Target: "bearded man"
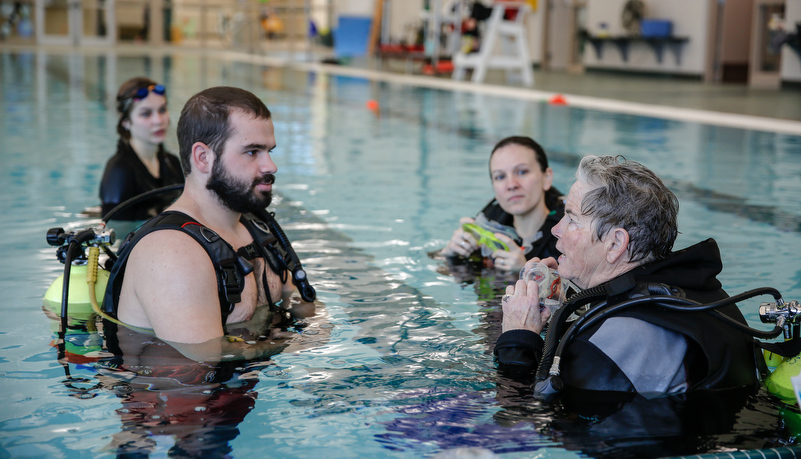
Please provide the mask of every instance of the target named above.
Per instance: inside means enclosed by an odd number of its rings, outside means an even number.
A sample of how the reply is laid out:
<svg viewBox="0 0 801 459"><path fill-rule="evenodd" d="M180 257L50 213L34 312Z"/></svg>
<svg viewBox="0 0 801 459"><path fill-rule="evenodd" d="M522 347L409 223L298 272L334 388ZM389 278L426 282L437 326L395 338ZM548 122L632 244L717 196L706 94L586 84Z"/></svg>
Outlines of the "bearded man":
<svg viewBox="0 0 801 459"><path fill-rule="evenodd" d="M170 207L127 238L113 267L102 308L126 325L141 329L152 329L157 338L174 343L202 343L224 337L226 325L250 320L261 305L274 306L293 290L291 270L280 256L284 252L267 250L276 245L277 236L263 220L272 217L264 210L271 202L271 194L277 168L270 155L276 144L271 112L258 97L248 91L231 87L214 87L193 95L182 110L177 129L180 157L186 181L182 194Z"/></svg>

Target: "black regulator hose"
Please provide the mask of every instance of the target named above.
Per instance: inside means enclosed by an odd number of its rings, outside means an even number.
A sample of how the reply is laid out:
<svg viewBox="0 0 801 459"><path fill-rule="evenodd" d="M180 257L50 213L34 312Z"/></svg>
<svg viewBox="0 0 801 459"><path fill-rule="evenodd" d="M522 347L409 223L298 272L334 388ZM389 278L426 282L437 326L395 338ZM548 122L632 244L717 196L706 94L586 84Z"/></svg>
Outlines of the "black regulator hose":
<svg viewBox="0 0 801 459"><path fill-rule="evenodd" d="M71 269L72 262L82 250L81 248L82 244L94 238L95 234L92 229L87 229L80 232L69 242L64 263L64 271L62 279L61 328L58 334L59 339L58 346L58 355L57 359L64 369L66 378L63 382L71 392L77 392L68 395L85 398L87 393L92 397L96 396L90 392L102 386L100 382L90 389L85 389L79 386L76 386L72 383L85 383L89 381L85 378L75 378L71 376L69 368L69 363L63 360L66 356L66 349L67 329L69 328L68 317L68 297Z"/></svg>
<svg viewBox="0 0 801 459"><path fill-rule="evenodd" d="M783 332L783 327L778 325L769 331L760 331L747 326L715 310L759 295L770 294L779 302L782 296L775 288L766 287L752 290L714 302L704 304L687 298L663 295L657 296L645 296L608 306L589 310L572 324L559 340L554 352L550 347L555 340L547 340L551 335L551 329L547 335L543 356L537 371L537 382L534 387L536 397L547 398L561 390L563 385L559 373L559 362L566 346L581 331L623 310L646 304L658 303L659 307L670 310L684 312L708 312L723 322L751 336L766 339L775 338ZM588 290L587 296L574 295L569 301L571 312L577 309L577 304L581 305L604 297L598 292L593 293ZM555 315L554 322L563 317L560 313L564 307Z"/></svg>
<svg viewBox="0 0 801 459"><path fill-rule="evenodd" d="M74 240L69 243L64 264L64 270L62 280L62 293L61 314L60 314L62 325L62 330L66 330L68 323L67 319L68 315L68 298L71 267L71 263L77 257L76 252L80 249L80 245Z"/></svg>
<svg viewBox="0 0 801 459"><path fill-rule="evenodd" d="M542 357L537 369L533 395L538 398L547 399L561 391L563 387L562 381L558 374L552 376L548 374L555 360L558 345L563 341L562 337L565 324L570 315L586 304L601 300L609 296L609 291L603 286L597 286L582 291L571 296L555 314L549 324L543 349Z"/></svg>
<svg viewBox="0 0 801 459"><path fill-rule="evenodd" d="M768 288L756 289L714 302L704 304L687 298L671 296L645 296L589 311L570 326L557 348L556 355L560 357L568 342L572 340L581 330L592 326L608 317L626 309L652 303L658 303L658 306L668 310L683 312L714 312L713 316L745 333L757 338L774 338L783 332L783 328L777 325L772 331L760 331L747 326L715 310L725 306L732 305L740 301L764 294L772 294L777 300L782 297L776 289Z"/></svg>
<svg viewBox="0 0 801 459"><path fill-rule="evenodd" d="M69 244L64 263L64 271L63 275L61 313L62 329L66 330L68 323L67 319L68 315L68 297L71 268L72 263L81 251L81 245L95 237L95 232L91 229L86 229L76 234Z"/></svg>
<svg viewBox="0 0 801 459"><path fill-rule="evenodd" d="M763 287L741 293L715 302L702 305L702 309L716 309L720 307L733 304L740 301L763 295L772 295L776 301L782 300L782 296L780 292L774 288L770 287Z"/></svg>
<svg viewBox="0 0 801 459"><path fill-rule="evenodd" d="M572 295L554 315L547 330L541 359L537 369L536 378L541 380L547 377L549 368L552 364L555 351L563 334L565 322L569 316L581 307L589 303L603 299L607 296L606 290L602 286L597 286Z"/></svg>

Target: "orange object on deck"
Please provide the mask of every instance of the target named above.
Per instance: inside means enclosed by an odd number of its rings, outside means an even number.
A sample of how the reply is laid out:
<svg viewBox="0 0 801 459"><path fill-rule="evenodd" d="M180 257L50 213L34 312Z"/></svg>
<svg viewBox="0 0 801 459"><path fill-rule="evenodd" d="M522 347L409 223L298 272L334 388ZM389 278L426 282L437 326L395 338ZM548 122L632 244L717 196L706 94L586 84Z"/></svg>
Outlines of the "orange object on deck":
<svg viewBox="0 0 801 459"><path fill-rule="evenodd" d="M425 64L422 69L422 72L427 75L439 74L452 73L454 69L453 61L439 61L435 69L433 65L429 63Z"/></svg>

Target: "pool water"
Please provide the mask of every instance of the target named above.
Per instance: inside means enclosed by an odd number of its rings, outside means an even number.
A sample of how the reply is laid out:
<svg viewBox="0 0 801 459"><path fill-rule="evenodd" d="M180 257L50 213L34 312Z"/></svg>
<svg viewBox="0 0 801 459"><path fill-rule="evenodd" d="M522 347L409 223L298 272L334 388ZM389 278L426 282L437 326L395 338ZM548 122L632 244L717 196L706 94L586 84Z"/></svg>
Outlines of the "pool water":
<svg viewBox="0 0 801 459"><path fill-rule="evenodd" d="M499 297L510 278L449 273L443 262L428 256L447 242L461 216L472 216L493 196L486 165L492 145L507 135L530 135L546 146L559 190L568 191L579 158L588 154L619 154L647 165L663 178L681 199L679 249L711 236L718 239L725 263L721 281L730 293L773 285L789 300L801 297L801 136L610 113L471 92L455 92L358 77L285 68L192 53L151 57L116 54L0 50L0 165L0 208L5 236L0 244L0 285L4 291L0 332L0 457L109 457L125 453L251 457L428 457L459 447L486 448L503 457L650 457L793 445L800 434L798 406L783 405L760 391L733 402L688 397L682 419L660 416L673 410L657 404L645 408L646 417L588 417L569 405L552 406L530 400L524 387L497 376L490 352L499 330ZM58 327L41 309L43 293L63 268L44 239L48 228L80 229L97 221L79 215L83 208L97 204L97 189L104 165L116 146L114 100L118 84L134 75L147 75L167 86L173 124L167 150L177 152L174 130L182 104L197 91L215 85L240 86L258 94L273 112L278 146L272 157L278 166L276 212L318 291L326 316L304 352L276 354L270 361L250 362L235 370L235 381L187 396L183 422L162 422L172 414L165 412L145 423L111 374L91 361L61 359L52 344ZM142 389L142 405L186 393L152 387ZM761 298L739 305L752 326L766 330L756 311ZM377 111L365 107L370 99L379 102ZM74 333L75 346L87 337Z"/></svg>

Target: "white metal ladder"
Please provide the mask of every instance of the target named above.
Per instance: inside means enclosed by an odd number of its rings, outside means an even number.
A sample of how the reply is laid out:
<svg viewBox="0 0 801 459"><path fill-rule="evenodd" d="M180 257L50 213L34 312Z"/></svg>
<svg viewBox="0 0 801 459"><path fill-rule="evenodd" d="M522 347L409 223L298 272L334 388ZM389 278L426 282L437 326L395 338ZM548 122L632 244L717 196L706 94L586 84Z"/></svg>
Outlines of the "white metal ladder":
<svg viewBox="0 0 801 459"><path fill-rule="evenodd" d="M527 86L533 85L534 79L525 28L525 19L531 8L527 3L515 2L495 2L477 53L466 54L460 51L453 56L454 69L452 77L457 80L463 80L467 69L472 67L473 71L471 80L476 83L483 82L486 76L487 70L491 68L503 69L507 71L507 80L510 76L509 71L518 70L523 83ZM517 9L517 14L514 20L505 20L504 16L506 9ZM496 44L500 41L500 54L496 53Z"/></svg>

